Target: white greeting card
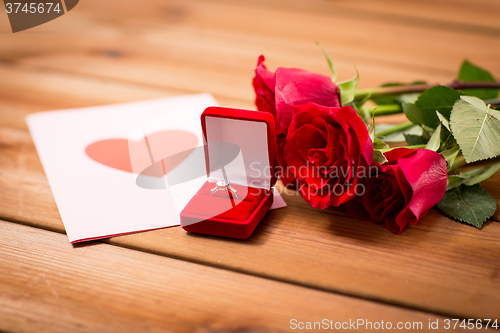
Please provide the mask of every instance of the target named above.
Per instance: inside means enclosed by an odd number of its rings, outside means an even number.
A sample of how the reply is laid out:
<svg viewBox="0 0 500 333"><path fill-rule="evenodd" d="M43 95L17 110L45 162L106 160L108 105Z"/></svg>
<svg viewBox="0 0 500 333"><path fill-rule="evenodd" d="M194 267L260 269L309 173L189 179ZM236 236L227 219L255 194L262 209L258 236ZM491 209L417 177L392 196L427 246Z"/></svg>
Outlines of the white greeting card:
<svg viewBox="0 0 500 333"><path fill-rule="evenodd" d="M27 122L54 196L70 242L79 242L135 232L179 225L179 213L206 180L206 175L169 187L154 189L137 186L138 173L150 164L177 153L203 145L200 116L206 107L218 105L209 93L171 98L105 106L37 113L27 116ZM275 202L272 208L278 208L286 205L280 195L275 190ZM163 173L168 173L163 164Z"/></svg>

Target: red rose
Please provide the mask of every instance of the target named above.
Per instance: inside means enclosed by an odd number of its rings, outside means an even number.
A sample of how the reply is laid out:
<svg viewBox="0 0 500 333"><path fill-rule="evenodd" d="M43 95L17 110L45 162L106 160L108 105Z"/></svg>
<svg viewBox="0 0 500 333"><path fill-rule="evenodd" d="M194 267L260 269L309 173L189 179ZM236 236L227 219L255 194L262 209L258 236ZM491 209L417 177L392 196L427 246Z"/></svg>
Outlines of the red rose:
<svg viewBox="0 0 500 333"><path fill-rule="evenodd" d="M277 157L278 173L277 175L285 186L290 189L298 189L298 185L297 180L287 167L283 154L284 148L286 144L286 136L283 134L281 134L276 136Z"/></svg>
<svg viewBox="0 0 500 333"><path fill-rule="evenodd" d="M364 180L365 193L350 202L346 206L347 213L356 217L366 216L377 222L384 222L387 229L394 233L399 234L408 223L414 224L442 199L446 190L447 180L447 165L442 155L428 149L418 149L396 148L384 154L388 161L382 165L378 165L380 173Z"/></svg>
<svg viewBox="0 0 500 333"><path fill-rule="evenodd" d="M338 206L350 200L355 196L360 178L366 176L373 159L373 145L366 126L354 109L348 106L340 108L325 107L312 103L294 107L293 115L284 146L283 158L288 167L287 171L300 182L299 190L306 201L315 208L325 208L331 205Z"/></svg>
<svg viewBox="0 0 500 333"><path fill-rule="evenodd" d="M329 77L322 75L299 69L294 69L278 68L274 74L266 69L263 63L265 57L260 55L256 70L256 74L253 80L253 84L256 95L256 105L259 111L266 111L272 113L275 118L277 135L283 133L286 135L293 115L293 107L310 102L324 106L335 107L341 107L339 90Z"/></svg>
<svg viewBox="0 0 500 333"><path fill-rule="evenodd" d="M292 69L278 68L275 73L276 83L275 89L276 111L278 116L277 120L280 126L284 129L286 134L294 113L294 106L312 103L327 107L341 107L339 89L329 77L299 69Z"/></svg>
<svg viewBox="0 0 500 333"><path fill-rule="evenodd" d="M255 103L259 111L269 112L274 116L275 122L277 118L275 104L275 76L273 72L268 71L266 67L262 62L266 59L261 55L258 60L258 64L255 70L255 76L253 80L253 86L256 94L256 98ZM276 122L276 130L275 132L277 135L283 133L283 131Z"/></svg>

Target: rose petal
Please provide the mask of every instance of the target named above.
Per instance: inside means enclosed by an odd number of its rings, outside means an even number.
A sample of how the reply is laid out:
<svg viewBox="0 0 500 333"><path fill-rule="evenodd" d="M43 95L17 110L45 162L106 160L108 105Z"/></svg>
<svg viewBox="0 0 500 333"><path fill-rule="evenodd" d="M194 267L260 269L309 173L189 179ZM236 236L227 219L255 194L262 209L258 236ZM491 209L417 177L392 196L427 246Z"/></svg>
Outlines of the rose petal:
<svg viewBox="0 0 500 333"><path fill-rule="evenodd" d="M265 59L263 55L261 55L258 60L257 66L255 70L255 76L253 79L253 85L256 95L255 103L259 111L268 112L272 114L275 120L275 132L277 135L283 133L283 130L277 121L277 115L275 105L275 74L267 69L263 63Z"/></svg>
<svg viewBox="0 0 500 333"><path fill-rule="evenodd" d="M447 180L447 165L443 156L436 152L425 149L418 149L414 154L402 157L398 159L398 163L413 191L413 195L409 207L417 219L423 216L431 208L441 200L446 190Z"/></svg>
<svg viewBox="0 0 500 333"><path fill-rule="evenodd" d="M336 119L343 128L347 136L352 140L352 139L356 140L360 148L360 152L363 157L368 165L372 164L373 160L373 143L369 135L366 125L353 108L346 106L335 110L333 113ZM338 119L342 119L344 121L339 121Z"/></svg>
<svg viewBox="0 0 500 333"><path fill-rule="evenodd" d="M308 159L310 163L318 165L325 165L325 164L328 160L328 159L325 153L325 149L310 149L308 153Z"/></svg>
<svg viewBox="0 0 500 333"><path fill-rule="evenodd" d="M316 115L310 112L298 110L295 114L288 130L287 136L289 136L293 134L296 130L300 128L306 124L312 124L313 120Z"/></svg>
<svg viewBox="0 0 500 333"><path fill-rule="evenodd" d="M278 175L280 179L287 188L295 189L298 185L298 182L295 177L290 171L290 169L285 161L284 154L285 149L286 137L282 134L276 136L277 156L278 171Z"/></svg>
<svg viewBox="0 0 500 333"><path fill-rule="evenodd" d="M358 184L358 180L355 178L353 182L349 184L345 184L339 185L340 189L334 187L332 192L330 196L331 197L331 201L330 201L332 206L336 207L347 202L352 199L356 196L356 185Z"/></svg>
<svg viewBox="0 0 500 333"><path fill-rule="evenodd" d="M340 97L338 87L333 83L331 79L326 76L299 69L293 69L278 68L276 71L276 79L275 92L276 106L278 122L283 129L287 130L291 122L293 114L293 106L295 106L311 102L320 105L330 107L340 107Z"/></svg>
<svg viewBox="0 0 500 333"><path fill-rule="evenodd" d="M328 157L328 161L324 164L330 166L334 164L337 159L337 156L343 156L343 152L341 155L337 155L337 148L339 144L340 139L339 137L339 133L338 129L333 126L329 125L326 129L327 129L327 145L325 149L326 156Z"/></svg>
<svg viewBox="0 0 500 333"><path fill-rule="evenodd" d="M396 148L384 153L384 155L388 161L384 165L392 164L396 162L397 162L398 159L413 153L417 150L415 149L411 149L403 147L399 147L401 148Z"/></svg>
<svg viewBox="0 0 500 333"><path fill-rule="evenodd" d="M326 143L321 132L317 128L310 124L306 124L296 131L294 132L294 136L296 136L295 144L296 144L301 155L304 160L308 160L309 150L313 148L324 148L326 145Z"/></svg>
<svg viewBox="0 0 500 333"><path fill-rule="evenodd" d="M284 148L284 154L283 152L284 159L289 171L296 177L298 177L297 171L304 166L306 162L302 156L298 148L297 140L297 136L298 130L291 135L292 136L287 137L286 144Z"/></svg>
<svg viewBox="0 0 500 333"><path fill-rule="evenodd" d="M389 216L388 216L384 219L385 227L390 231L395 234L399 234L402 230L396 222L396 215L394 214Z"/></svg>
<svg viewBox="0 0 500 333"><path fill-rule="evenodd" d="M343 211L350 216L359 219L367 220L371 220L371 218L367 211L363 205L359 197L356 197L356 199L348 201L347 203L341 205L336 208L342 211Z"/></svg>
<svg viewBox="0 0 500 333"><path fill-rule="evenodd" d="M257 67L255 71L256 72L256 76L260 78L265 85L274 93L275 91L275 85L276 81L275 78L275 74L268 70L267 69L265 65L263 63L265 59L266 58L262 55L258 58L258 63Z"/></svg>
<svg viewBox="0 0 500 333"><path fill-rule="evenodd" d="M301 195L305 201L309 203L314 208L324 209L330 206L330 195L329 191L316 190L310 187L305 184L301 184L299 188Z"/></svg>
<svg viewBox="0 0 500 333"><path fill-rule="evenodd" d="M300 178L304 180L312 189L317 190L321 189L328 185L332 181L329 177L322 175L321 168L316 167L309 164L299 170Z"/></svg>

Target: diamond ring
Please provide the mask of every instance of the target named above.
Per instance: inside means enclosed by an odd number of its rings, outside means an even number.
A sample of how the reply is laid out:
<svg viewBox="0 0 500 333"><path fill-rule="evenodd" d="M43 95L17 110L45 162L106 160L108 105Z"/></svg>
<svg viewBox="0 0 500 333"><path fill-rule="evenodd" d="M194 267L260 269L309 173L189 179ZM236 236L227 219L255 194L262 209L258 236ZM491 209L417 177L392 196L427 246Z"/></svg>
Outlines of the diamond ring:
<svg viewBox="0 0 500 333"><path fill-rule="evenodd" d="M219 191L226 191L231 192L237 199L238 197L237 192L229 183L228 181L227 184L224 180L220 180L216 182L216 186L212 189L211 190L212 195Z"/></svg>

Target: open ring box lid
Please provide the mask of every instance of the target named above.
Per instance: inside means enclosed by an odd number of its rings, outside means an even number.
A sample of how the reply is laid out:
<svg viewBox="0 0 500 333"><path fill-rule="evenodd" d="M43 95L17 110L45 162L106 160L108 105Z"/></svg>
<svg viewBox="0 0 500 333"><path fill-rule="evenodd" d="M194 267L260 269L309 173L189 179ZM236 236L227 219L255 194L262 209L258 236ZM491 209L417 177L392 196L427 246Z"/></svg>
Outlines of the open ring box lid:
<svg viewBox="0 0 500 333"><path fill-rule="evenodd" d="M274 123L274 118L270 113L217 107L209 107L202 113L201 120L205 149L205 157L208 180L193 197L180 214L181 225L184 230L192 232L241 239L245 239L249 237L271 206L273 202L273 193L272 188L276 181L276 161ZM211 193L218 180L228 180L231 186L236 192L236 196L228 191L220 190Z"/></svg>

